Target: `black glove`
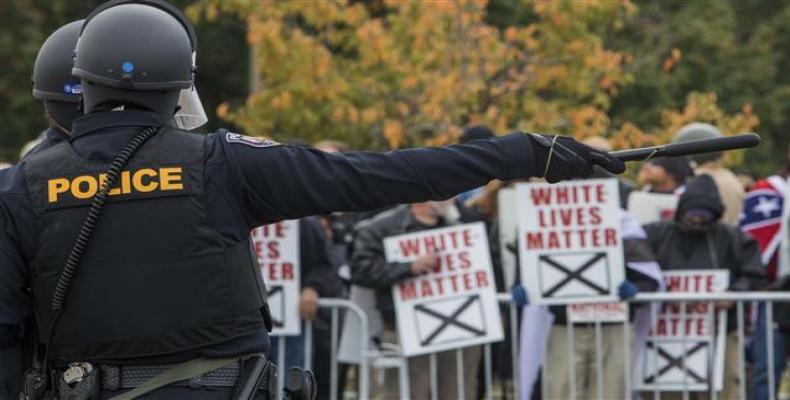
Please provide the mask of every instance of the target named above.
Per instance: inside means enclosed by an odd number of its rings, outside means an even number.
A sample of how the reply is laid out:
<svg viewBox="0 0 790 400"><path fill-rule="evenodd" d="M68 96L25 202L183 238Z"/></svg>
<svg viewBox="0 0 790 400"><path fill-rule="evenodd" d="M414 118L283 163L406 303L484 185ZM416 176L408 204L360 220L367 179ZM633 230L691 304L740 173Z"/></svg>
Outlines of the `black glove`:
<svg viewBox="0 0 790 400"><path fill-rule="evenodd" d="M619 174L625 172L625 163L603 151L588 146L566 136L552 136L533 134L527 135L532 139L536 162L537 173L551 183L574 178L588 178L593 172L593 167L597 165L613 174Z"/></svg>

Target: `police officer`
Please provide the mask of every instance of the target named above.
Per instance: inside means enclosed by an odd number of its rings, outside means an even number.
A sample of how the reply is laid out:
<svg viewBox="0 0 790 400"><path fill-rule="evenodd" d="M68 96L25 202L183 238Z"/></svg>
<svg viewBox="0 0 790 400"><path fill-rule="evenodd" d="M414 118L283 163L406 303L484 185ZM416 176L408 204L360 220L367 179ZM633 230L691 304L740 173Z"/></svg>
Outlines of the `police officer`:
<svg viewBox="0 0 790 400"><path fill-rule="evenodd" d="M395 204L444 199L494 180L544 176L551 182L590 174L595 164L619 174L625 169L621 161L564 137L515 134L443 148L412 149L385 153L366 152L331 154L226 132L200 136L168 126L176 111L180 92L194 87L196 39L191 25L177 9L155 0L140 0L134 4L114 2L87 17L76 50L73 74L82 80L85 116L74 121L70 139L32 156L16 167L0 172L0 332L6 332L35 312L53 379L49 386L62 396L107 397L123 393L151 393L152 398L224 398L253 380L247 380L268 348L266 304L260 289L260 277L248 247L249 230L269 222L337 211L359 211Z"/></svg>
<svg viewBox="0 0 790 400"><path fill-rule="evenodd" d="M33 87L32 91L33 97L42 102L49 128L43 132L43 137L39 144L30 150L27 154L38 152L68 138L73 120L82 115L78 107L80 99L79 95L81 91L80 81L71 74L73 63L73 53L83 20L79 20L66 24L51 34L39 50L34 66L32 79Z"/></svg>
<svg viewBox="0 0 790 400"><path fill-rule="evenodd" d="M42 140L27 153L31 154L45 149L67 138L71 128L72 121L83 114L78 110L79 96L79 80L71 75L73 60L73 52L83 20L79 20L65 25L53 32L42 45L35 60L32 78L32 96L42 102L49 128L42 132ZM19 392L19 383L21 376L23 361L30 357L29 351L32 347L31 343L22 344L20 336L24 333L25 339L30 339L33 329L26 323L26 329L14 328L14 332L6 332L7 341L0 343L0 358L0 392L0 398L12 397L11 393Z"/></svg>

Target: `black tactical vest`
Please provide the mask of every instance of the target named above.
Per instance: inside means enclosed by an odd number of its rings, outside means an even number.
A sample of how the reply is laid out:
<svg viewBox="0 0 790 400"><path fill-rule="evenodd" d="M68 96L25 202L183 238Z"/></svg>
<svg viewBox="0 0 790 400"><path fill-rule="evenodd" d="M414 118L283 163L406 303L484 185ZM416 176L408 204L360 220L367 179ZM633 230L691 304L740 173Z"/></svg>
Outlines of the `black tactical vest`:
<svg viewBox="0 0 790 400"><path fill-rule="evenodd" d="M177 353L251 334L264 328L261 310L265 303L259 287L260 275L247 241L237 242L221 235L208 224L205 185L205 138L200 135L165 129L144 144L125 167L109 197L69 291L65 309L54 335L51 360L82 361L120 359ZM68 142L62 142L49 150L29 157L25 167L25 174L38 230L38 249L31 266L31 281L42 342L46 343L52 317L51 298L58 278L109 163L89 160L78 155Z"/></svg>

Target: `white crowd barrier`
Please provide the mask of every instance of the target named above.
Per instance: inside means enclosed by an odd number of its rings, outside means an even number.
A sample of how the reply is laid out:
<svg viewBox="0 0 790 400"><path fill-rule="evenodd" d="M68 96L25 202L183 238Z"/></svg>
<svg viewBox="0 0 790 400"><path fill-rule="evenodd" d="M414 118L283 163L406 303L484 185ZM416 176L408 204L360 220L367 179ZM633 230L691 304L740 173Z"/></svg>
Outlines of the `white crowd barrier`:
<svg viewBox="0 0 790 400"><path fill-rule="evenodd" d="M632 307L643 306L643 310L649 310L651 330L657 328L657 313L662 304L677 304L680 308L680 320L685 322L687 306L705 303L712 314L717 302L732 302L736 320L737 347L738 351L737 373L740 384L738 398L749 399L744 351L747 336L746 309L763 303L765 308L766 355L768 366L768 399L777 399L776 382L772 372L778 360L774 360L773 317L775 304L790 302L790 292L726 292L722 293L641 293L629 301ZM356 319L360 338L369 338L368 315L356 304L346 299L324 298L319 300L319 307L330 311L331 318L330 339L330 399L368 399L377 397L371 391L371 370L394 368L398 370L401 398L409 399L409 361L398 353L398 349L379 349L363 340L356 368L356 388L341 387L345 382L340 376L342 362L338 359L341 323ZM511 295L500 293L497 300L506 308L503 317L509 320L511 366L498 365L499 370L510 369L508 376L495 385L494 366L499 360L495 360L491 344L483 345L483 370L481 383L485 389L482 395L485 399L519 399L522 392L520 386L519 334L520 324L517 307L511 303ZM657 388L639 391L635 386L635 355L631 345L634 335L632 323L621 323L623 331L624 392L628 398L651 399L669 398L674 399L719 399L720 393L711 385L706 392L693 391L686 387L670 392ZM607 366L603 361L603 322L584 323L595 328L595 367L593 372L599 391L588 396L602 399L603 372ZM462 383L470 379L478 380L478 370L463 370L463 351L455 351L456 365L455 377L459 385L458 398L475 400L477 393L464 393ZM305 368L310 369L312 365L314 335L312 323L306 323L304 332L305 348ZM279 341L277 358L280 389L284 384L283 379L288 366L284 365L285 355L285 337L273 337L272 341ZM431 354L429 366L431 400L437 399L438 375L437 355ZM568 346L568 365L574 365L577 324L568 322L567 336ZM568 383L570 387L571 399L575 399L576 388L579 383L574 368L568 368ZM553 378L542 373L541 398L547 399L548 380ZM688 361L683 353L676 361L685 373ZM546 359L543 367L545 371L551 363L559 360ZM655 370L659 361L657 356L652 358ZM681 345L685 351L687 344L683 337Z"/></svg>

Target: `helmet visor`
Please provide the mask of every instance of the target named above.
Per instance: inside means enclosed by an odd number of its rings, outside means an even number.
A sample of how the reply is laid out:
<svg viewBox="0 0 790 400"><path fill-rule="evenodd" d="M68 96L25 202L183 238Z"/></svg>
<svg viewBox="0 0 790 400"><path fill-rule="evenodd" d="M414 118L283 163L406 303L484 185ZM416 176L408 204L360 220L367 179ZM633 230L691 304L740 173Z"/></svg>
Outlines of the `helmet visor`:
<svg viewBox="0 0 790 400"><path fill-rule="evenodd" d="M175 126L183 130L193 130L207 123L208 119L197 91L194 86L187 89L182 89L179 96L178 103L179 109L174 116L173 119Z"/></svg>

